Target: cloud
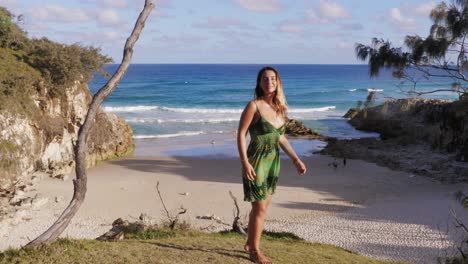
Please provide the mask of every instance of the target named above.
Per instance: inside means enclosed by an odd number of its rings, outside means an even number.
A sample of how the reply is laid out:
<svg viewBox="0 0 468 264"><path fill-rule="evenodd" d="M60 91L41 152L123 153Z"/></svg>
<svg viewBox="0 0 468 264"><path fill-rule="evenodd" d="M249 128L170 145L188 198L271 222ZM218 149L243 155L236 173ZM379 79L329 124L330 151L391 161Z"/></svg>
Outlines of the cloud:
<svg viewBox="0 0 468 264"><path fill-rule="evenodd" d="M0 6L7 7L15 6L17 3L17 1L15 0L0 0Z"/></svg>
<svg viewBox="0 0 468 264"><path fill-rule="evenodd" d="M86 22L91 19L87 12L83 9L79 8L69 8L57 5L45 5L43 6L38 6L31 9L27 12L31 15L30 16L40 21L66 22Z"/></svg>
<svg viewBox="0 0 468 264"><path fill-rule="evenodd" d="M256 12L276 12L282 9L282 5L277 1L279 0L233 0L242 7L248 10Z"/></svg>
<svg viewBox="0 0 468 264"><path fill-rule="evenodd" d="M353 47L353 43L341 41L340 40L337 44L336 42L336 48L339 49L349 49Z"/></svg>
<svg viewBox="0 0 468 264"><path fill-rule="evenodd" d="M348 11L338 4L334 2L321 0L319 4L319 9L323 17L327 18L331 20L343 19L347 19L352 17L350 13Z"/></svg>
<svg viewBox="0 0 468 264"><path fill-rule="evenodd" d="M413 10L414 10L413 12L417 15L423 16L427 16L427 18L430 14L431 10L435 8L437 4L435 1L431 1L431 2L421 4L416 6Z"/></svg>
<svg viewBox="0 0 468 264"><path fill-rule="evenodd" d="M313 23L324 24L328 22L328 20L318 15L315 10L311 9L310 9L306 11L306 21L309 22Z"/></svg>
<svg viewBox="0 0 468 264"><path fill-rule="evenodd" d="M322 24L333 22L344 19L351 19L352 17L350 13L343 7L337 3L330 1L321 0L318 5L314 8L308 9L306 12L306 21L308 22Z"/></svg>
<svg viewBox="0 0 468 264"><path fill-rule="evenodd" d="M351 23L349 24L343 24L339 27L341 27L341 29L346 30L351 30L356 31L364 29L363 25L360 23Z"/></svg>
<svg viewBox="0 0 468 264"><path fill-rule="evenodd" d="M403 16L399 8L391 8L389 12L389 17L390 23L397 27L399 30L404 31L410 31L418 29L418 25L413 18L408 18Z"/></svg>
<svg viewBox="0 0 468 264"><path fill-rule="evenodd" d="M112 31L107 31L103 33L103 35L104 39L109 40L116 40L120 38L121 37L118 32Z"/></svg>
<svg viewBox="0 0 468 264"><path fill-rule="evenodd" d="M114 10L110 9L106 9L98 13L97 16L98 22L102 25L107 26L111 26L120 24L120 19L118 15Z"/></svg>
<svg viewBox="0 0 468 264"><path fill-rule="evenodd" d="M96 2L105 7L120 8L127 8L128 6L127 1L125 0L95 0L91 2Z"/></svg>
<svg viewBox="0 0 468 264"><path fill-rule="evenodd" d="M278 31L288 33L300 33L304 31L302 24L292 21L284 21L280 23L278 27Z"/></svg>
<svg viewBox="0 0 468 264"><path fill-rule="evenodd" d="M210 16L204 22L194 23L193 24L194 27L204 28L217 29L222 29L232 27L237 27L243 29L253 29L254 27L245 22L235 18Z"/></svg>
<svg viewBox="0 0 468 264"><path fill-rule="evenodd" d="M155 4L156 8L165 7L165 8L170 7L171 7L171 0L155 0Z"/></svg>
<svg viewBox="0 0 468 264"><path fill-rule="evenodd" d="M155 44L161 46L169 46L171 47L178 46L182 47L187 46L188 43L193 44L198 44L206 40L207 39L198 35L181 34L179 35L164 35L156 37L152 39L154 43ZM194 45L190 45L188 46L192 46Z"/></svg>

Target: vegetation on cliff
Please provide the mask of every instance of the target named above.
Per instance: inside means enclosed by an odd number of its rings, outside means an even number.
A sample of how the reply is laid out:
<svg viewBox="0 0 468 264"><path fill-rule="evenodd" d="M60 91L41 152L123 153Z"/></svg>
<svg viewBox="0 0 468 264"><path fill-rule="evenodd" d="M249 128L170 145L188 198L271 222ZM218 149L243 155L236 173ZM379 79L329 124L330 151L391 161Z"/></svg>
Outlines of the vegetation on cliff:
<svg viewBox="0 0 468 264"><path fill-rule="evenodd" d="M104 73L102 68L105 63L111 62L110 58L101 54L98 48L83 46L78 44L66 45L54 42L45 38L37 39L31 38L16 24L22 17L16 17L4 8L0 6L0 111L9 110L21 114L31 113L33 105L31 95L35 89L40 90L46 88L50 97L61 97L66 87L71 85L76 81L89 82L95 72Z"/></svg>
<svg viewBox="0 0 468 264"><path fill-rule="evenodd" d="M81 124L92 97L86 83L91 80L95 72L104 74L103 66L112 59L101 54L98 48L83 46L78 44L66 45L54 42L45 38L39 39L30 38L18 25L22 18L16 17L4 8L0 7L0 130L2 134L0 138L0 191L11 189L20 178L35 170L46 172L53 176L67 173L73 166L73 140ZM92 131L92 138L90 142L88 163L91 167L98 161L121 156L133 151L132 131L128 124L114 116L104 114L97 119L98 127ZM108 129L104 131L100 127L104 127Z"/></svg>

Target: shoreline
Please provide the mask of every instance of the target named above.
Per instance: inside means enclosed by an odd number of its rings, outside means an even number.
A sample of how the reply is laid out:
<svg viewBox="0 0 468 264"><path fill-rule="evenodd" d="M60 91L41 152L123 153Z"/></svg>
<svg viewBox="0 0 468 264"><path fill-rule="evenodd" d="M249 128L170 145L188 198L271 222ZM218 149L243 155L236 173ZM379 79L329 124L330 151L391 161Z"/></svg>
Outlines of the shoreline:
<svg viewBox="0 0 468 264"><path fill-rule="evenodd" d="M225 134L209 134L193 136L155 139L135 139L135 150L134 157L194 157L210 158L233 159L239 159L235 134L223 133ZM299 156L308 157L314 155L313 153L321 150L326 146L326 142L319 140L314 140L298 137L288 137L288 139ZM282 158L288 158L281 150L280 154Z"/></svg>
<svg viewBox="0 0 468 264"><path fill-rule="evenodd" d="M418 263L436 263L436 256L444 256L444 251L456 252L453 242L458 239L454 226L446 234L438 227L450 225L449 212L451 207L458 208L457 213L461 219L468 219L468 215L453 197L456 191L466 189L467 184L451 185L443 184L427 178L388 169L366 161L348 159L346 167L341 164L335 169L330 165L335 159L327 156L314 155L304 158L309 170L306 176L301 177L296 174L292 164L282 157L282 169L278 188L269 210L265 224L265 230L293 232L308 241L326 243L342 247L364 255L384 259L412 261ZM160 189L166 206L173 212L182 205L189 210L181 219L189 221L194 227L214 231L223 230L226 226L207 220L197 219L197 216L215 215L228 224L232 224L234 204L228 193L230 189L239 201L243 222L251 206L243 200L242 187L239 175L240 168L238 160L222 157L169 157L136 155L130 158L105 162L88 170L88 192L84 203L62 236L77 238L95 238L109 230L112 222L119 217L133 221L143 212L158 221L166 218L156 192L156 181L160 181ZM71 198L73 189L71 176L64 181L46 178L35 184L25 195L43 202L20 209L16 212L15 217L6 219L0 230L0 250L22 245L49 227L55 217L62 212Z"/></svg>

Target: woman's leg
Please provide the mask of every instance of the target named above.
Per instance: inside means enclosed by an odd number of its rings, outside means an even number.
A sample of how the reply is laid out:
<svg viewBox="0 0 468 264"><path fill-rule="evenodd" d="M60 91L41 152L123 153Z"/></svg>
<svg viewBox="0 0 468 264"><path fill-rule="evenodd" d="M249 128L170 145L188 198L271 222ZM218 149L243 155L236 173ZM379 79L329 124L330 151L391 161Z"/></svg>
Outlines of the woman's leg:
<svg viewBox="0 0 468 264"><path fill-rule="evenodd" d="M266 211L270 203L272 196L268 195L265 201L252 202L252 207L251 211L249 215L248 234L248 238L245 246L245 250L256 254L256 258L258 259L260 263L269 263L269 260L263 256L260 251L260 242L261 236L263 229L263 225L266 214Z"/></svg>

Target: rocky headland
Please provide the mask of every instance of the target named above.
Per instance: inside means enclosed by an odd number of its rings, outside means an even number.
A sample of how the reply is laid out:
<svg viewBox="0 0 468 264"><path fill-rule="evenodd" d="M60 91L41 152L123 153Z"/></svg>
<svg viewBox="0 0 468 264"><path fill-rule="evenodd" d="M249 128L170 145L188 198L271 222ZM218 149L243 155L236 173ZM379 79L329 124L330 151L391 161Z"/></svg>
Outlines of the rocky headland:
<svg viewBox="0 0 468 264"><path fill-rule="evenodd" d="M74 145L77 139L78 131L84 119L91 100L91 94L85 83L77 82L66 90L65 96L61 100L49 95L45 87L32 96L37 107L35 115L28 115L6 111L0 112L0 196L5 198L2 202L20 206L24 203L35 203L34 199L28 200L21 195L25 189L30 188L32 182L45 176L62 179L74 169ZM86 159L87 166L91 167L102 161L130 155L134 151L134 146L131 127L122 119L112 114L100 110L88 138L88 151Z"/></svg>
<svg viewBox="0 0 468 264"><path fill-rule="evenodd" d="M393 169L407 171L415 174L428 176L444 182L460 182L468 180L468 104L466 100L453 101L411 98L407 99L390 100L378 106L361 109L353 108L344 116L349 118L349 123L359 130L380 133L380 138L369 138L346 140L329 139L329 145L320 153L331 155L340 158L347 158L367 160Z"/></svg>

